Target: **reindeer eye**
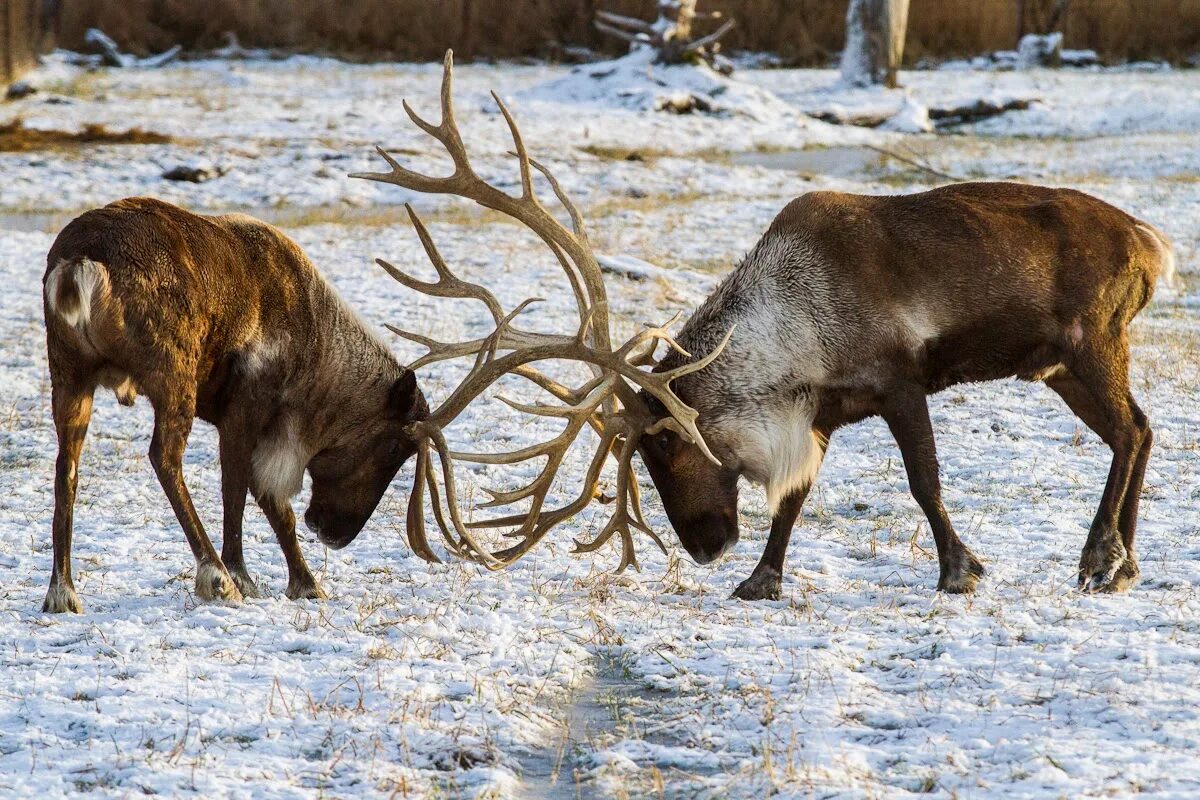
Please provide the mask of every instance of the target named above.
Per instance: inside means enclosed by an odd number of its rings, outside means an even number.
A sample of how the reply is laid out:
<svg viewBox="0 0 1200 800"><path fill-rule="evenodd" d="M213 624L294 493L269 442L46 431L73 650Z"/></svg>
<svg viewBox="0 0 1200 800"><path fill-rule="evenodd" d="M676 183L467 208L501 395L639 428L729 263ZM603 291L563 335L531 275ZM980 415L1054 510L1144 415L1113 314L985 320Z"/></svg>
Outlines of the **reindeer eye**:
<svg viewBox="0 0 1200 800"><path fill-rule="evenodd" d="M664 431L656 435L655 439L655 443L658 448L664 452L668 452L670 449L672 441L670 432Z"/></svg>

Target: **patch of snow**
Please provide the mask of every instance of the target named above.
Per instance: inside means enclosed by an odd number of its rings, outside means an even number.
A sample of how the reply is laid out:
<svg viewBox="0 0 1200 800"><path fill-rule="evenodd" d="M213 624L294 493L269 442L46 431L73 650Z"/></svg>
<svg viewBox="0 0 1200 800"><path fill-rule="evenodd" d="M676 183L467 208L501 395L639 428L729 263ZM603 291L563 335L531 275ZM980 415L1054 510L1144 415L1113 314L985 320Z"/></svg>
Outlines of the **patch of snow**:
<svg viewBox="0 0 1200 800"><path fill-rule="evenodd" d="M882 130L903 133L928 133L933 131L934 127L930 117L928 107L912 99L906 92L900 109L880 126Z"/></svg>
<svg viewBox="0 0 1200 800"><path fill-rule="evenodd" d="M797 116L794 109L781 101L765 88L743 82L736 76L725 76L703 63L695 65L666 65L655 63L655 53L651 48L641 47L618 59L577 66L566 76L529 89L517 95L518 99L546 101L567 105L582 104L636 111L656 111L688 97L700 98L714 113L745 117L758 121L766 121L782 117L793 119Z"/></svg>

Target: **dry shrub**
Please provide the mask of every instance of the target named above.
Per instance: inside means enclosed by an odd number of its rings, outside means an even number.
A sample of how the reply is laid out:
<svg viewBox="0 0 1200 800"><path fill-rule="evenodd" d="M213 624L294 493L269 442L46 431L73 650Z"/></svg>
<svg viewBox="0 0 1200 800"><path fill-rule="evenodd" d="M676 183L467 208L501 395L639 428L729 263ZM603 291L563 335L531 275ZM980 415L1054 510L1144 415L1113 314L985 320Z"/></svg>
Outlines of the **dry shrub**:
<svg viewBox="0 0 1200 800"><path fill-rule="evenodd" d="M124 131L113 131L100 124L87 124L81 131L75 132L33 129L26 127L22 119L18 118L7 123L0 123L0 152L23 152L53 149L63 149L98 144L119 144L132 145L169 143L174 140L170 136L134 128Z"/></svg>
<svg viewBox="0 0 1200 800"><path fill-rule="evenodd" d="M78 49L87 27L101 27L127 49L144 54L179 43L192 50L219 46L224 31L236 31L244 45L341 54L364 58L431 60L451 46L465 59L551 55L560 44L581 44L615 53L624 45L595 31L590 23L597 8L648 19L654 14L654 0L194 0L62 0L58 24L59 42ZM1178 60L1200 53L1200 0L1074 0L1060 25L1068 47L1097 49L1108 60L1157 57ZM1024 0L1024 21L1018 19L1019 0L912 0L906 55L910 64L924 57L964 56L1014 47L1021 31L1038 30L1046 23L1053 0ZM775 52L790 63L827 65L841 48L847 0L701 0L701 10L718 10L737 19L738 27L724 40L728 48Z"/></svg>

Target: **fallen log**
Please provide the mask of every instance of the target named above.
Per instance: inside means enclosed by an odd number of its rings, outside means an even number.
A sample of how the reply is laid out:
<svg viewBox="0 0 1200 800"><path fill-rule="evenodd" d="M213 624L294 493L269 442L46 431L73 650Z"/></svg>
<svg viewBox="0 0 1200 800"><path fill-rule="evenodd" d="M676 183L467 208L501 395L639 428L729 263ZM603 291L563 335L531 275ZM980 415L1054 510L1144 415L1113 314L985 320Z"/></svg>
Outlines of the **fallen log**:
<svg viewBox="0 0 1200 800"><path fill-rule="evenodd" d="M114 40L98 28L90 28L85 33L84 40L86 44L99 51L100 64L116 68L155 68L163 66L176 58L182 51L182 46L177 45L161 53L144 58L139 58L130 54L122 53Z"/></svg>
<svg viewBox="0 0 1200 800"><path fill-rule="evenodd" d="M1039 98L1028 97L1024 98L979 98L954 105L928 106L929 118L937 129L950 128L1003 114L1011 111L1028 110ZM832 105L825 108L808 110L804 112L809 116L831 124L873 128L877 128L895 117L903 107L884 109L877 107L856 109L837 105Z"/></svg>
<svg viewBox="0 0 1200 800"><path fill-rule="evenodd" d="M1009 98L999 100L980 98L970 103L954 106L929 108L929 117L938 128L956 126L1003 114L1011 111L1028 110L1038 98Z"/></svg>

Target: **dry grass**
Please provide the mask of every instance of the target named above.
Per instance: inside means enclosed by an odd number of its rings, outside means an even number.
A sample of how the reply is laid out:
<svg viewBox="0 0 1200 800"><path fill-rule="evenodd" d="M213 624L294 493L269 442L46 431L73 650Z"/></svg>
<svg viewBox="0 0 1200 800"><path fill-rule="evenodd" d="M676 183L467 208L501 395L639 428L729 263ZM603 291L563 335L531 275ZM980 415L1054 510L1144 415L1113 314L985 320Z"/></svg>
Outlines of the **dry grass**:
<svg viewBox="0 0 1200 800"><path fill-rule="evenodd" d="M123 131L114 131L101 124L87 124L81 131L73 132L27 128L22 119L18 118L6 123L0 123L0 152L23 152L43 150L61 150L101 144L123 144L130 145L170 143L174 140L169 136L136 128Z"/></svg>
<svg viewBox="0 0 1200 800"><path fill-rule="evenodd" d="M653 16L653 0L398 0L136 0L72 0L60 15L57 34L63 46L79 48L86 28L100 26L126 48L146 53L180 43L192 49L218 46L225 31L237 31L244 44L376 58L431 60L451 46L464 58L554 56L565 42L616 52L621 44L596 32L590 24L597 8L647 18ZM1097 49L1108 60L1155 57L1180 60L1200 52L1200 0L1075 0L1059 26L1069 47ZM922 58L973 54L1014 47L1021 31L1040 30L1047 24L1052 0L1026 0L1024 20L1018 20L1018 0L912 0L906 55L911 64ZM793 64L826 64L842 46L846 0L705 0L700 8L718 10L737 19L738 26L725 41L730 48L774 52Z"/></svg>

